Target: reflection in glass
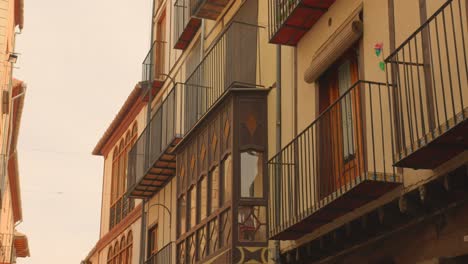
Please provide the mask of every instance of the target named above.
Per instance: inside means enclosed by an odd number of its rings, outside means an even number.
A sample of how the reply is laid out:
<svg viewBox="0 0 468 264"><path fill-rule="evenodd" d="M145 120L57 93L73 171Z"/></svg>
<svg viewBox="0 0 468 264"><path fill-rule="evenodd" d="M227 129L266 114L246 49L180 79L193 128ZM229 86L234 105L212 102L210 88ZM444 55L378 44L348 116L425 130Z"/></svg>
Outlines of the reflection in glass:
<svg viewBox="0 0 468 264"><path fill-rule="evenodd" d="M184 234L186 231L186 209L187 203L185 195L182 195L179 199L179 213L180 217L178 219L179 230L180 234Z"/></svg>
<svg viewBox="0 0 468 264"><path fill-rule="evenodd" d="M220 168L216 167L210 172L209 177L211 192L211 201L210 199L211 205L210 203L211 208L210 213L216 211L219 207L219 169Z"/></svg>
<svg viewBox="0 0 468 264"><path fill-rule="evenodd" d="M200 196L199 194L200 202L198 203L200 206L200 216L201 220L205 219L207 216L207 207L208 197L207 178L205 177L203 177L199 184L199 186Z"/></svg>
<svg viewBox="0 0 468 264"><path fill-rule="evenodd" d="M238 210L238 219L239 237L239 241L259 242L263 242L267 240L266 227L266 207L262 206L240 206Z"/></svg>
<svg viewBox="0 0 468 264"><path fill-rule="evenodd" d="M241 152L241 197L246 198L263 198L263 153L252 150Z"/></svg>
<svg viewBox="0 0 468 264"><path fill-rule="evenodd" d="M231 155L229 155L222 161L221 165L223 176L222 174L223 180L222 205L231 199L232 177L232 159Z"/></svg>

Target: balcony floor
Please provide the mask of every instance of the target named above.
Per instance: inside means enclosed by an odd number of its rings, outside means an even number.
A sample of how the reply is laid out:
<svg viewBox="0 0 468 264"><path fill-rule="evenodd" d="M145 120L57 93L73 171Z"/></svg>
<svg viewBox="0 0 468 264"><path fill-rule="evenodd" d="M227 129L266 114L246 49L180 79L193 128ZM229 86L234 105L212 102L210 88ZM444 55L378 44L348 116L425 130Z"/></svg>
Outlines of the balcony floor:
<svg viewBox="0 0 468 264"><path fill-rule="evenodd" d="M285 20L271 39L270 42L276 44L295 46L300 40L309 30L320 18L335 1L336 0L317 1L319 0L301 0ZM280 14L277 15L281 16Z"/></svg>
<svg viewBox="0 0 468 264"><path fill-rule="evenodd" d="M423 138L409 146L394 159L398 161L393 166L400 167L418 169L433 169L468 149L468 108L465 108L463 112L458 113L455 118L450 119L449 121L426 134L425 138Z"/></svg>
<svg viewBox="0 0 468 264"><path fill-rule="evenodd" d="M176 49L185 50L188 46L196 34L201 25L201 19L192 17L184 29L184 30L177 41L174 47Z"/></svg>
<svg viewBox="0 0 468 264"><path fill-rule="evenodd" d="M176 157L173 153L175 146L179 143L181 139L180 137L176 137L159 158L147 172L145 176L141 179L131 192L129 193L130 197L138 198L151 197L166 185L169 181L175 174L176 168Z"/></svg>
<svg viewBox="0 0 468 264"><path fill-rule="evenodd" d="M371 173L367 173L361 177L357 177L357 181L350 183L324 198L314 208L310 208L301 219L290 219L294 223L286 224L290 226L280 231L276 232L270 239L275 240L295 240L307 234L312 232L316 229L335 220L339 217L370 202L402 185L402 179L398 176Z"/></svg>
<svg viewBox="0 0 468 264"><path fill-rule="evenodd" d="M201 3L202 2L198 8L195 12L195 16L202 18L213 20L216 20L218 17L222 12L229 2L231 0L201 0Z"/></svg>

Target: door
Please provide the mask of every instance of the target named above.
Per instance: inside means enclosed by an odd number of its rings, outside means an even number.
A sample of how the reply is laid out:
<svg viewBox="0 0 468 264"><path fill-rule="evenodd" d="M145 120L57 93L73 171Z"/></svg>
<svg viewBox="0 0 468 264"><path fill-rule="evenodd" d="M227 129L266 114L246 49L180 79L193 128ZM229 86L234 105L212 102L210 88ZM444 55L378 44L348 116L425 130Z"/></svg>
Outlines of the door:
<svg viewBox="0 0 468 264"><path fill-rule="evenodd" d="M319 110L321 115L318 121L319 136L318 138L320 171L319 169L320 195L321 199L333 193L342 191L342 188L353 182L363 172L362 123L362 119L360 93L361 89L359 85L354 86L358 80L358 71L357 56L353 51L344 56L336 63L321 77L319 84Z"/></svg>

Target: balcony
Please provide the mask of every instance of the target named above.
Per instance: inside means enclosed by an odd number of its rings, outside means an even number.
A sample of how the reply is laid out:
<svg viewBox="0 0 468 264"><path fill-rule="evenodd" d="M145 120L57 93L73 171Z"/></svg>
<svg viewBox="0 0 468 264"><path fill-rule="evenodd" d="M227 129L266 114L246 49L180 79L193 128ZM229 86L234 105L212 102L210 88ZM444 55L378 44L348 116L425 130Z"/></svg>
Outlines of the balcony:
<svg viewBox="0 0 468 264"><path fill-rule="evenodd" d="M166 78L165 60L166 48L165 50L166 42L162 41L154 41L153 45L145 58L142 64L142 86L146 88L148 85L153 88L151 89L153 96L157 94L163 85ZM145 99L148 100L148 95L146 95Z"/></svg>
<svg viewBox="0 0 468 264"><path fill-rule="evenodd" d="M121 221L133 210L134 206L134 201L135 200L127 198L126 196L122 197L113 204L110 209L109 225L111 229Z"/></svg>
<svg viewBox="0 0 468 264"><path fill-rule="evenodd" d="M279 240L295 240L325 224L330 222L347 213L368 203L401 185L402 179L393 166L393 145L394 139L392 122L388 121L394 119L392 103L394 87L381 83L359 81L346 91L333 103L327 108L305 129L267 163L270 177L270 194L269 221L270 239Z"/></svg>
<svg viewBox="0 0 468 264"><path fill-rule="evenodd" d="M171 242L165 246L155 254L146 260L145 264L171 264L172 262L173 243Z"/></svg>
<svg viewBox="0 0 468 264"><path fill-rule="evenodd" d="M319 19L336 0L269 0L270 43L285 45L295 46L305 34Z"/></svg>
<svg viewBox="0 0 468 264"><path fill-rule="evenodd" d="M181 120L183 106L182 102L181 85L176 85L167 95L157 109L150 122L129 152L128 171L128 176L127 180L128 184L127 193L130 197L139 198L151 197L167 184L175 174L176 162L175 155L172 151L181 138L182 134Z"/></svg>
<svg viewBox="0 0 468 264"><path fill-rule="evenodd" d="M239 22L234 22L227 26L218 39L214 41L212 45L201 62L187 79L184 85L185 89L184 102L185 111L184 120L184 127L187 133L200 121L225 94L231 87L240 88L261 88L260 68L261 69L259 58L260 56L259 36L260 32L264 28L258 26Z"/></svg>
<svg viewBox="0 0 468 264"><path fill-rule="evenodd" d="M196 34L201 25L201 19L192 17L189 9L189 0L177 0L174 5L174 21L175 27L174 34L174 39L176 40L175 49L185 50L192 40Z"/></svg>
<svg viewBox="0 0 468 264"><path fill-rule="evenodd" d="M190 4L191 12L192 15L200 18L204 18L212 20L216 20L221 13L228 4L230 0L190 0Z"/></svg>
<svg viewBox="0 0 468 264"><path fill-rule="evenodd" d="M468 76L467 51L468 47L466 15L462 15L466 11L464 5L460 6L460 1L449 0L398 48L386 59L388 70L393 82L397 88L395 92L396 130L396 145L395 166L416 169L433 169L468 149Z"/></svg>

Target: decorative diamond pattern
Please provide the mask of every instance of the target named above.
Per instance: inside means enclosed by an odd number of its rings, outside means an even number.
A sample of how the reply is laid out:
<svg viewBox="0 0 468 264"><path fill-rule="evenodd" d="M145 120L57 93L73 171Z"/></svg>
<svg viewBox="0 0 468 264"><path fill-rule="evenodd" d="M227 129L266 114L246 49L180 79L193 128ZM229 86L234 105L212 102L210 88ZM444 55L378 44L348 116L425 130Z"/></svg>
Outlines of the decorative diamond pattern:
<svg viewBox="0 0 468 264"><path fill-rule="evenodd" d="M248 130L251 136L253 136L257 128L257 121L255 117L251 114L252 115L249 115L245 123Z"/></svg>

